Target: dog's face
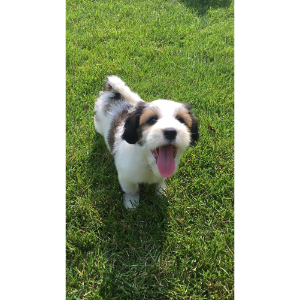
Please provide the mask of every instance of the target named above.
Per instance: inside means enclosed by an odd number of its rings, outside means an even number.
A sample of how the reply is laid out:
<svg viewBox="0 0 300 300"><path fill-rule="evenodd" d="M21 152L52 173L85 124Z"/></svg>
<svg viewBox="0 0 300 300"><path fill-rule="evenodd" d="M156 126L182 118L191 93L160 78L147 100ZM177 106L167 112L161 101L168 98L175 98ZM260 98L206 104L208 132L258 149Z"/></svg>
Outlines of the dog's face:
<svg viewBox="0 0 300 300"><path fill-rule="evenodd" d="M142 102L138 105L134 111L128 115L124 127L124 131L122 138L131 144L138 144L144 152L149 166L155 174L159 174L164 177L171 177L176 170L181 156L188 146L195 143L199 139L198 128L198 123L196 119L192 114L188 105L168 100L157 100L150 103Z"/></svg>

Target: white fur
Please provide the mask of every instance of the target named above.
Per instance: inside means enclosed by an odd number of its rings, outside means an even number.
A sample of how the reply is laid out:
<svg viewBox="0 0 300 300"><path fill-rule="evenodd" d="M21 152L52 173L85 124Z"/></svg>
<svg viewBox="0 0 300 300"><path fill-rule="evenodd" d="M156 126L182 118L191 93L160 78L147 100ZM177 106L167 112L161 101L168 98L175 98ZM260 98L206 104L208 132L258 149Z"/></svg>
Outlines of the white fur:
<svg viewBox="0 0 300 300"><path fill-rule="evenodd" d="M139 183L157 184L157 190L160 192L166 188L165 182L165 178L160 175L155 159L151 152L152 149L167 144L163 134L163 129L173 127L177 133L176 139L172 144L178 148L175 160L175 175L182 155L191 142L191 134L189 128L184 124L179 122L175 117L176 112L185 109L183 104L168 100L157 100L147 104L147 107L154 108L159 111L160 116L156 123L147 130L142 132L142 146L138 143L132 144L127 143L122 137L124 130L125 119L116 129L114 136L115 140L113 152L109 145L108 138L110 131L112 122L117 115L130 104L128 114L135 111L136 105L141 102L145 102L140 98L138 94L132 92L118 76L109 76L107 82L112 87L112 91L102 91L95 103L95 119L94 117L96 131L103 135L108 147L114 156L120 184L125 193L124 198L124 205L128 208L132 208L137 206L139 202ZM124 99L123 101L110 100L116 92L120 93ZM110 102L111 105L109 110L105 112L105 106Z"/></svg>

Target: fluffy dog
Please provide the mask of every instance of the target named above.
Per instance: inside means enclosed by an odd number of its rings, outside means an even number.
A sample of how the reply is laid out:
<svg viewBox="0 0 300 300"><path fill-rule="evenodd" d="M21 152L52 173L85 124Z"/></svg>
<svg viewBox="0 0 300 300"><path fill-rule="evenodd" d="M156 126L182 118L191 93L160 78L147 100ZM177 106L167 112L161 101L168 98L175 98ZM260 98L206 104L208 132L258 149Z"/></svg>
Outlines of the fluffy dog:
<svg viewBox="0 0 300 300"><path fill-rule="evenodd" d="M193 144L199 139L198 128L198 123L196 119L192 114L188 105L179 103L169 100L156 100L150 103L143 101L138 94L131 91L119 77L115 76L108 76L104 87L104 91L101 91L95 103L95 115L94 119L96 131L104 137L108 148L114 156L116 166L118 173L118 178L123 191L125 192L123 204L128 208L133 208L137 206L139 202L139 183L157 184L157 191L166 189L165 179L176 173L182 155L189 145Z"/></svg>

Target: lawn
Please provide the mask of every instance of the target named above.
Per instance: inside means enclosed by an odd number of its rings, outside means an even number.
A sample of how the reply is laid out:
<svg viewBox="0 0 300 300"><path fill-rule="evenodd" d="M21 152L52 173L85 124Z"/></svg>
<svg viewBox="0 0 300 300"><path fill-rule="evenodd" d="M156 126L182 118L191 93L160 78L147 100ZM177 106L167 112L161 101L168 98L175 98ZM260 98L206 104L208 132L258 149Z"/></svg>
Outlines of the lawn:
<svg viewBox="0 0 300 300"><path fill-rule="evenodd" d="M66 199L66 249L66 299L233 299L234 287L234 85L234 7L232 1L144 0L111 0L91 1L67 0L66 33L66 78L67 82L66 159L67 192ZM135 210L129 212L123 205L123 194L119 185L113 159L100 135L95 132L93 121L94 101L102 88L106 76L111 74L119 76L146 101L162 98L189 103L198 119L200 139L196 146L189 148L183 156L178 173L167 181L167 195L160 197L155 194L153 186L142 185L140 206Z"/></svg>

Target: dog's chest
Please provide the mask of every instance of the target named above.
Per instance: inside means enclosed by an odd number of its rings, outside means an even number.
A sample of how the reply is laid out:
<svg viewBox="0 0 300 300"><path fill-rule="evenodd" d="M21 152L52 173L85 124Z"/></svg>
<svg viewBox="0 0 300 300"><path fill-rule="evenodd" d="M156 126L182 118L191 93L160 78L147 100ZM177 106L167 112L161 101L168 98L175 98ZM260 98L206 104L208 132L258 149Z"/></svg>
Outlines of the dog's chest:
<svg viewBox="0 0 300 300"><path fill-rule="evenodd" d="M136 182L143 183L147 183L149 184L156 183L162 179L160 178L154 174L149 165L144 165L142 169L141 167L138 171L137 169L136 178Z"/></svg>
<svg viewBox="0 0 300 300"><path fill-rule="evenodd" d="M155 183L161 181L161 176L157 176L153 171L155 167L155 162L152 162L151 167L146 157L139 151L133 146L128 147L128 145L121 150L124 151L118 151L115 156L115 162L118 172L121 177L126 177L133 182L140 183L150 183L148 184ZM124 148L127 148L126 151Z"/></svg>

